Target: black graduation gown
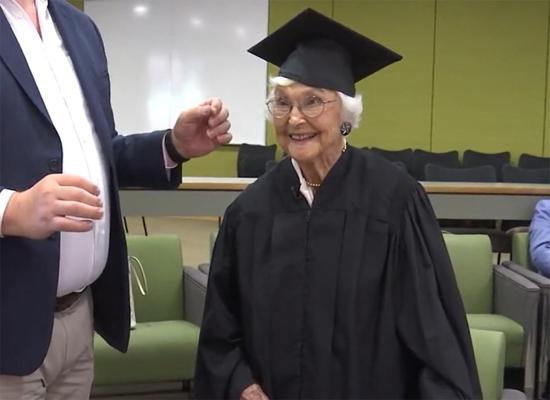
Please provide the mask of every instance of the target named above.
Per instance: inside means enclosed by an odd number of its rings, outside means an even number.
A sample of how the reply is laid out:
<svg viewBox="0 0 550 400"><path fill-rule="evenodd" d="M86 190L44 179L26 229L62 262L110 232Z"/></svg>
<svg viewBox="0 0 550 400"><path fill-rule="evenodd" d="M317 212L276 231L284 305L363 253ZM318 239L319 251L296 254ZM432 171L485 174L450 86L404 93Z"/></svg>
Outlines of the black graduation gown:
<svg viewBox="0 0 550 400"><path fill-rule="evenodd" d="M399 168L369 152L348 146L318 190L311 208L299 192L299 181L290 161L286 159L244 191L227 210L215 246L210 273L195 376L195 393L198 398L239 398L243 389L254 382L258 382L270 398L361 398L384 399L424 398L430 399L481 398L481 392L465 315L452 268L435 216L423 188Z"/></svg>

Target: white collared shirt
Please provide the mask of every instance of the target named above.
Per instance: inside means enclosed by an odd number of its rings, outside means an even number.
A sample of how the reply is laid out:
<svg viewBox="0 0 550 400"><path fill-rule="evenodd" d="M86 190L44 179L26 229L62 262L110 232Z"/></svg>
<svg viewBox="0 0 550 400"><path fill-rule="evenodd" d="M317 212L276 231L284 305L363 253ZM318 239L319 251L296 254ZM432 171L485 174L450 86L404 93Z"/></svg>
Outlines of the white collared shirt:
<svg viewBox="0 0 550 400"><path fill-rule="evenodd" d="M0 0L0 5L18 41L53 124L61 141L63 157L63 173L81 176L99 186L104 215L100 220L94 221L92 230L84 233L68 232L61 232L59 277L57 293L58 297L68 293L81 290L98 278L105 267L108 253L110 210L110 202L107 169L83 93L72 62L48 10L48 0L36 0L37 15L42 38L29 17L16 0ZM3 190L0 194L0 224L8 200L13 191Z"/></svg>

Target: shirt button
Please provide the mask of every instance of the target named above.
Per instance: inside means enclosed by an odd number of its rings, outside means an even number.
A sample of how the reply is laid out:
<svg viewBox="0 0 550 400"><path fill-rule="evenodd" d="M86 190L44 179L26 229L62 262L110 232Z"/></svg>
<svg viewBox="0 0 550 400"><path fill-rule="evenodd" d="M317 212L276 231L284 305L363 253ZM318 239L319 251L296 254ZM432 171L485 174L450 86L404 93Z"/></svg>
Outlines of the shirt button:
<svg viewBox="0 0 550 400"><path fill-rule="evenodd" d="M61 172L61 163L59 159L57 158L53 158L48 161L49 170L52 172Z"/></svg>

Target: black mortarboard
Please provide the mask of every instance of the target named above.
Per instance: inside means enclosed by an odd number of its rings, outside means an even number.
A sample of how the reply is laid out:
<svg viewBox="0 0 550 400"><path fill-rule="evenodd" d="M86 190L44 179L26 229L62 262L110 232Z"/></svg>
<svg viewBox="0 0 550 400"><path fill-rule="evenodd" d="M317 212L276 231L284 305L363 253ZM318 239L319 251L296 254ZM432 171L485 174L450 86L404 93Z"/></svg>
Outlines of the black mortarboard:
<svg viewBox="0 0 550 400"><path fill-rule="evenodd" d="M311 9L306 9L277 30L252 47L247 51L261 58L280 67L279 75L310 86L340 91L350 96L355 96L355 88L354 83L392 63L402 59L400 55L372 40L325 16Z"/></svg>

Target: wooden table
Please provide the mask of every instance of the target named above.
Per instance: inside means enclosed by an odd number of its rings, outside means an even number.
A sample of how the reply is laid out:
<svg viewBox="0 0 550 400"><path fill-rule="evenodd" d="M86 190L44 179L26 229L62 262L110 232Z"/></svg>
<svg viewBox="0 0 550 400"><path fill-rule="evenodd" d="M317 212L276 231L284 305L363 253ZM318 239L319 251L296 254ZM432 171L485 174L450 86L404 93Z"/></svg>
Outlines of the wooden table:
<svg viewBox="0 0 550 400"><path fill-rule="evenodd" d="M544 198L550 198L550 185L536 184L472 183L422 182L438 218L455 219L500 219L527 220L531 218L534 207L537 201ZM254 181L254 178L227 178L185 177L177 190L167 191L132 189L120 191L123 215L130 216L220 216L241 191Z"/></svg>

